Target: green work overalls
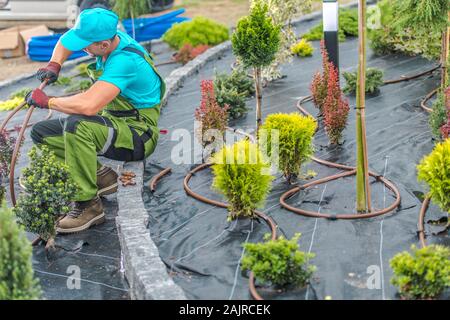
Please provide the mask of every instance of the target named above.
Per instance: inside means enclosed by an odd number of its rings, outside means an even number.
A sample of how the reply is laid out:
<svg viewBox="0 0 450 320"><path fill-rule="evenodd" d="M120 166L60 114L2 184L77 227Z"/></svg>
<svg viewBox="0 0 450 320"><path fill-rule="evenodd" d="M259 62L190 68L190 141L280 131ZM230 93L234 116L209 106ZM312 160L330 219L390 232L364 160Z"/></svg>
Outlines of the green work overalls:
<svg viewBox="0 0 450 320"><path fill-rule="evenodd" d="M74 201L85 201L93 199L97 194L97 181L96 172L101 166L96 156L103 156L114 160L125 161L137 161L145 159L153 153L159 137L159 131L157 124L159 117L161 104L142 109L136 109L127 99L119 95L96 116L71 115L66 118L42 121L33 126L31 133L31 138L36 145L45 144L56 154L57 158L66 163L70 170L72 178L79 188ZM163 79L157 71L151 57L139 50L129 46L122 49L139 55L147 61L161 81L160 98L162 102L166 87ZM99 78L102 71L95 70L95 62L88 67L88 73L93 81Z"/></svg>

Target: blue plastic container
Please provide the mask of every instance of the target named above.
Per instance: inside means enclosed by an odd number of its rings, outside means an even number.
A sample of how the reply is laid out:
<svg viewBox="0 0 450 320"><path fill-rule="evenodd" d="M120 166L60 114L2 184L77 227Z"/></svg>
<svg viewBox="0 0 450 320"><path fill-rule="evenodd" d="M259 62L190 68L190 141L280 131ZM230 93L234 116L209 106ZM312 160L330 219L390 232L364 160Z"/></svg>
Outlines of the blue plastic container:
<svg viewBox="0 0 450 320"><path fill-rule="evenodd" d="M50 61L54 48L62 34L54 34L56 35L32 37L28 43L28 51L27 53L29 58L34 61ZM79 51L74 53L67 59L70 60L88 55L83 51Z"/></svg>

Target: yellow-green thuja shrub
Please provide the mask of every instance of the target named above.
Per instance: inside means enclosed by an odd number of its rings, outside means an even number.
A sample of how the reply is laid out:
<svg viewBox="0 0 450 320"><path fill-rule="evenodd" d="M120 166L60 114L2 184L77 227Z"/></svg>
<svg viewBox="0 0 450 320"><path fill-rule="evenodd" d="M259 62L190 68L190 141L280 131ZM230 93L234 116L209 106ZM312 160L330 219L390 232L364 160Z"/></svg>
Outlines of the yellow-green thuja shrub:
<svg viewBox="0 0 450 320"><path fill-rule="evenodd" d="M273 177L270 173L270 164L264 158L257 145L246 140L242 140L230 146L226 146L214 155L212 159L213 164L212 168L214 176L213 184L213 188L222 193L229 203L229 212L228 221L243 217L247 217L252 218L256 217L254 210L263 206L266 198L270 190Z"/></svg>
<svg viewBox="0 0 450 320"><path fill-rule="evenodd" d="M263 151L272 159L276 158L273 153L278 151L278 157L279 161L278 166L283 175L289 182L300 174L301 166L310 158L314 151L313 144L313 137L317 127L317 122L311 117L307 116L303 116L297 113L285 114L279 113L269 115L266 119L260 131L260 143ZM273 133L278 135L278 146L273 145L277 139L272 138Z"/></svg>
<svg viewBox="0 0 450 320"><path fill-rule="evenodd" d="M437 298L446 289L450 287L450 249L446 247L437 245L432 245L418 249L414 246L411 247L411 253L405 251L394 256L390 261L390 265L393 270L394 274L390 282L397 287L401 296L407 299L430 299Z"/></svg>
<svg viewBox="0 0 450 320"><path fill-rule="evenodd" d="M421 163L417 166L418 172L418 180L424 182L428 185L430 190L431 200L441 208L445 212L450 212L450 139L444 140L444 142L437 144L433 151L427 156L422 159Z"/></svg>
<svg viewBox="0 0 450 320"><path fill-rule="evenodd" d="M34 277L32 266L32 250L31 245L21 227L18 226L14 220L14 216L11 211L4 206L0 206L0 300L23 300L38 299L41 293L38 282Z"/></svg>

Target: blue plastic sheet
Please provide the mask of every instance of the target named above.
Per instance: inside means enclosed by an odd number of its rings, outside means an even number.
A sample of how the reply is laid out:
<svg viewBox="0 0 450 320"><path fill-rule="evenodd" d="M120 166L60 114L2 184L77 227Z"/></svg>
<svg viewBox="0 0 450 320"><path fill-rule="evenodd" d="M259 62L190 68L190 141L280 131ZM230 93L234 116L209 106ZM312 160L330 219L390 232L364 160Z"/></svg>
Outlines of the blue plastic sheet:
<svg viewBox="0 0 450 320"><path fill-rule="evenodd" d="M27 53L29 58L34 61L50 61L54 48L62 34L56 34L55 35L32 37L28 43L28 51ZM87 55L84 51L76 51L67 59L70 60L85 56Z"/></svg>
<svg viewBox="0 0 450 320"><path fill-rule="evenodd" d="M157 17L144 18L140 18L134 19L135 29L135 38L138 42L147 41L154 39L159 39L167 30L171 28L173 24L191 20L190 18L182 17L178 17L185 12L185 9L179 9ZM132 23L132 19L126 19L122 21L122 22L127 33L131 36L133 36Z"/></svg>

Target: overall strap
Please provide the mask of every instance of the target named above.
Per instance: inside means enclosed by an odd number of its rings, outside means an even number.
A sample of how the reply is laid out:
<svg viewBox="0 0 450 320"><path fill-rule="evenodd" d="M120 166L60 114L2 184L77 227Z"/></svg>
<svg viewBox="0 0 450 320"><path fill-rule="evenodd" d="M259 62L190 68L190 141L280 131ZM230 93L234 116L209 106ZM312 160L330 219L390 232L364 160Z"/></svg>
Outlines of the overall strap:
<svg viewBox="0 0 450 320"><path fill-rule="evenodd" d="M153 62L153 58L150 54L146 55L145 53L138 49L130 46L128 46L124 48L121 50L134 53L139 55L146 60L147 60L146 57L149 57Z"/></svg>

